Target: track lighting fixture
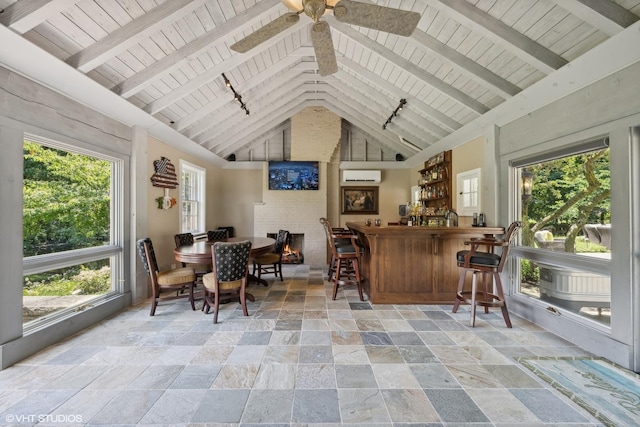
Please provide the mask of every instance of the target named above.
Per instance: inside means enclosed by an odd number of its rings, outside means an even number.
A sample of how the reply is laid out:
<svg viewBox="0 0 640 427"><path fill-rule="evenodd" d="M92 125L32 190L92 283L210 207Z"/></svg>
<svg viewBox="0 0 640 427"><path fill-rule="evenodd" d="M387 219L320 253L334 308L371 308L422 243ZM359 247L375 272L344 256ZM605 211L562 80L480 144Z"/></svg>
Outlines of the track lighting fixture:
<svg viewBox="0 0 640 427"><path fill-rule="evenodd" d="M222 77L227 87L230 88L234 95L234 100L238 101L240 103L241 109L245 111L247 117L250 113L247 106L242 100L242 96L237 92L236 91L231 84L231 83L224 73L222 73Z"/></svg>
<svg viewBox="0 0 640 427"><path fill-rule="evenodd" d="M386 121L382 126L383 130L386 130L387 125L391 123L392 119L398 115L398 112L402 110L404 105L408 102L404 98L400 100L399 104Z"/></svg>

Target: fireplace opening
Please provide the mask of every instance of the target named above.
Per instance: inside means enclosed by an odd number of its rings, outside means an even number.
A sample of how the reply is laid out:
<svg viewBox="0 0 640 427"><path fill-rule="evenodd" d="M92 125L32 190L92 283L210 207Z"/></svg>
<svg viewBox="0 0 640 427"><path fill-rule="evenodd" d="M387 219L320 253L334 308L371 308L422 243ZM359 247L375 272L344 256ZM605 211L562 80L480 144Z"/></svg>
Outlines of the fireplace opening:
<svg viewBox="0 0 640 427"><path fill-rule="evenodd" d="M304 264L304 257L303 253L304 245L304 234L300 233L290 233L284 248L282 260L282 264ZM274 240L277 236L277 233L267 233L267 237L274 238Z"/></svg>

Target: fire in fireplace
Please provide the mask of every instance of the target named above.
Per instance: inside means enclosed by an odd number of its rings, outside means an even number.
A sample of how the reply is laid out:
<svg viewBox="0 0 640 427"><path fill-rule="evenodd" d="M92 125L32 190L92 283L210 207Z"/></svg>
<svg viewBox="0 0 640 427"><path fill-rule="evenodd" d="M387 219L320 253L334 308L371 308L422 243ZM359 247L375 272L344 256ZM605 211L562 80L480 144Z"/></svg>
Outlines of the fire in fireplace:
<svg viewBox="0 0 640 427"><path fill-rule="evenodd" d="M304 234L300 233L290 233L287 241L284 248L282 260L282 264L303 264L304 262L303 247L304 249ZM274 238L274 240L277 236L277 233L267 233L267 237Z"/></svg>

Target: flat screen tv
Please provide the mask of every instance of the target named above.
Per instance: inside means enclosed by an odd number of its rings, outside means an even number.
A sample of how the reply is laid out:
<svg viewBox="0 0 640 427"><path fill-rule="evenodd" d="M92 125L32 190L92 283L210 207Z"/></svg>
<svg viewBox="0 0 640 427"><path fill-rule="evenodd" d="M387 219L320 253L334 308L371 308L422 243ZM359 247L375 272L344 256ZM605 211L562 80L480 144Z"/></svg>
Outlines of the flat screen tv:
<svg viewBox="0 0 640 427"><path fill-rule="evenodd" d="M268 167L268 172L269 190L319 190L319 164L315 161L270 161Z"/></svg>

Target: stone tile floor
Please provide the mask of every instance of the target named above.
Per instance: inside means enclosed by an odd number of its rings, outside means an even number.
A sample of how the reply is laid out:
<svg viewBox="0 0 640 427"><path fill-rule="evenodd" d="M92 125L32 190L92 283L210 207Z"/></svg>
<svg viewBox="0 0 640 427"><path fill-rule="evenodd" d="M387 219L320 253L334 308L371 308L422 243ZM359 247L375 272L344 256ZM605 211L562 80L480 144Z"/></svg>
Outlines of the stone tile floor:
<svg viewBox="0 0 640 427"><path fill-rule="evenodd" d="M512 314L513 329L507 329L499 311L478 314L475 329L468 326L469 312L464 306L454 315L450 306L424 305L373 305L360 301L354 288L341 289L335 302L331 300L332 284L325 281L322 269L301 265L285 267L285 281L269 279L269 287L250 286L257 302L249 304L250 317L244 317L237 303L223 304L217 326L212 323L212 315L190 310L186 301L162 303L153 318L149 316L149 303L132 307L0 373L0 425L66 425L261 426L453 426L465 425L484 426L596 426L597 420L519 365L513 357L530 355L545 356L589 355L586 351Z"/></svg>

